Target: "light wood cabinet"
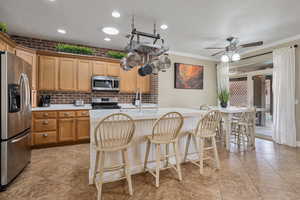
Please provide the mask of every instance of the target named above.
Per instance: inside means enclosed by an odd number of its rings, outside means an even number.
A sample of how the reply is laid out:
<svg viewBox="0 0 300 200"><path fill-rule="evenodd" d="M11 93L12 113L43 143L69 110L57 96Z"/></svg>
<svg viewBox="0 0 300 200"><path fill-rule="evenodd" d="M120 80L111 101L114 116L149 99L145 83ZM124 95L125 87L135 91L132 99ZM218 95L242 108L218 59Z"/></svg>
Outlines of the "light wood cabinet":
<svg viewBox="0 0 300 200"><path fill-rule="evenodd" d="M27 62L32 66L32 89L35 90L37 89L37 75L36 58L36 54L34 53L29 52L19 49L16 50L16 55L20 57Z"/></svg>
<svg viewBox="0 0 300 200"><path fill-rule="evenodd" d="M129 71L125 71L121 69L120 72L120 92L123 93L132 93L136 92L137 86L137 69L136 67Z"/></svg>
<svg viewBox="0 0 300 200"><path fill-rule="evenodd" d="M151 76L149 75L145 76L141 76L137 74L137 88L140 89L141 93L146 94L150 93L151 91Z"/></svg>
<svg viewBox="0 0 300 200"><path fill-rule="evenodd" d="M0 40L0 51L6 51L7 45L4 41Z"/></svg>
<svg viewBox="0 0 300 200"><path fill-rule="evenodd" d="M118 63L107 63L107 76L119 77L120 75L120 69L121 71L120 67L120 64Z"/></svg>
<svg viewBox="0 0 300 200"><path fill-rule="evenodd" d="M33 130L37 132L42 131L49 131L56 130L56 119L35 119L33 122Z"/></svg>
<svg viewBox="0 0 300 200"><path fill-rule="evenodd" d="M57 57L43 56L39 56L39 60L38 75L39 75L38 80L38 86L39 90L57 90L58 88L58 59Z"/></svg>
<svg viewBox="0 0 300 200"><path fill-rule="evenodd" d="M68 142L75 141L76 137L75 132L75 119L71 118L67 118L65 119L59 119L58 122L58 136L59 142Z"/></svg>
<svg viewBox="0 0 300 200"><path fill-rule="evenodd" d="M59 84L59 89L62 90L68 90L66 91L76 90L77 84L76 86L77 66L77 61L76 59L68 58L60 58L59 61L59 76L58 80Z"/></svg>
<svg viewBox="0 0 300 200"><path fill-rule="evenodd" d="M98 61L94 61L93 64L93 76L97 75L100 76L106 76L107 74L107 63L105 62Z"/></svg>
<svg viewBox="0 0 300 200"><path fill-rule="evenodd" d="M87 60L78 60L77 73L77 89L81 91L90 91L91 89L91 81L92 69L92 65L91 61Z"/></svg>
<svg viewBox="0 0 300 200"><path fill-rule="evenodd" d="M89 118L87 117L83 117L81 118L77 118L76 121L76 139L79 140L88 140L90 137L90 125Z"/></svg>
<svg viewBox="0 0 300 200"><path fill-rule="evenodd" d="M57 138L57 134L56 131L51 131L49 132L45 132L35 133L32 135L33 139L33 144L35 145L39 145L54 144L58 142Z"/></svg>
<svg viewBox="0 0 300 200"><path fill-rule="evenodd" d="M32 90L31 93L32 107L34 107L32 108L37 107L37 91L36 90Z"/></svg>

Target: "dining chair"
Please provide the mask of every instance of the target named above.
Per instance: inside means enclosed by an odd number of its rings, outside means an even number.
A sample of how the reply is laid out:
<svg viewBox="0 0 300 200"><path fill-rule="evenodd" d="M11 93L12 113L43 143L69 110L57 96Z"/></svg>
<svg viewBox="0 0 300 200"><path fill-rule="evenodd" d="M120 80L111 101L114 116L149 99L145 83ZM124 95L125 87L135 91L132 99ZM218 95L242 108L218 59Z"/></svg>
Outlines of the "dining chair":
<svg viewBox="0 0 300 200"><path fill-rule="evenodd" d="M217 170L218 169L220 168L220 164L216 143L216 138L215 140L217 129L221 120L221 114L219 111L215 110L210 110L204 117L200 119L195 129L187 132L188 134L185 151L184 161L187 161L187 156L191 139L193 136L193 139L195 143L196 149L198 152L199 159L197 160L189 160L190 162L194 164L200 168L200 172L201 176L203 174L203 170L204 160L211 159L213 158L209 157L204 158L204 152L208 150L213 150L214 154L214 159L216 166ZM205 142L209 139L211 143L211 146L206 147Z"/></svg>
<svg viewBox="0 0 300 200"><path fill-rule="evenodd" d="M95 129L94 134L94 139L96 147L96 159L93 178L95 182L98 192L98 200L101 200L103 180L103 176L104 172L114 171L117 170L124 169L129 188L129 194L132 195L133 193L130 168L128 157L128 148L130 145L134 135L135 129L135 124L133 119L129 115L122 113L116 113L108 116L102 119L98 124ZM120 165L104 168L105 154L109 152L116 152L119 151L122 153L122 162ZM98 174L98 180L96 179Z"/></svg>
<svg viewBox="0 0 300 200"><path fill-rule="evenodd" d="M156 187L159 187L159 180L160 170L166 169L171 167L177 171L180 182L182 179L180 164L180 154L178 146L178 140L180 131L183 125L183 117L180 113L176 112L169 112L160 117L154 124L152 130L152 135L147 136L147 143L145 159L144 166L144 170L147 171L155 177L155 183ZM151 169L147 168L148 160L149 155L152 144L156 145L155 146L156 158L156 163L155 172ZM176 168L174 165L170 164L169 159L171 156L175 156L176 160ZM161 146L165 145L166 151L165 155L161 154ZM169 151L169 145L173 143L173 149L174 153L170 154ZM164 168L161 168L161 161L166 161L166 164Z"/></svg>

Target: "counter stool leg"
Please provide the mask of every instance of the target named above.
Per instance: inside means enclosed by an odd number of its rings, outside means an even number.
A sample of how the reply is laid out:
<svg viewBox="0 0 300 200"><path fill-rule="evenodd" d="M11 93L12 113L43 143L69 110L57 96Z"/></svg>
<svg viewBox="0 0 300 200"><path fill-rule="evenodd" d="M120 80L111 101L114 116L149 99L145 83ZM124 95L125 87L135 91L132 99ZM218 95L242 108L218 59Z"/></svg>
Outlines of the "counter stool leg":
<svg viewBox="0 0 300 200"><path fill-rule="evenodd" d="M166 144L166 166L164 167L168 167L169 165L169 144Z"/></svg>
<svg viewBox="0 0 300 200"><path fill-rule="evenodd" d="M122 150L122 154L124 159L125 165L125 171L127 182L128 182L129 192L130 195L133 195L133 190L131 178L130 166L128 158L128 150L126 149L124 150Z"/></svg>
<svg viewBox="0 0 300 200"><path fill-rule="evenodd" d="M183 161L186 162L188 152L191 138L191 134L188 134L186 142L185 153Z"/></svg>
<svg viewBox="0 0 300 200"><path fill-rule="evenodd" d="M99 164L99 153L100 152L96 151L96 156L94 169L93 178L93 182L96 183L95 180L98 168Z"/></svg>
<svg viewBox="0 0 300 200"><path fill-rule="evenodd" d="M220 163L218 153L216 144L216 140L215 137L212 137L212 142L214 153L215 161L217 170L218 169L220 169Z"/></svg>
<svg viewBox="0 0 300 200"><path fill-rule="evenodd" d="M182 182L182 176L180 164L180 156L178 146L178 141L177 141L173 143L174 147L175 154L176 160L176 166L180 182L181 180Z"/></svg>
<svg viewBox="0 0 300 200"><path fill-rule="evenodd" d="M144 166L144 171L148 170L147 169L147 164L150 150L150 146L151 144L149 140L147 140L146 151L145 159Z"/></svg>
<svg viewBox="0 0 300 200"><path fill-rule="evenodd" d="M104 169L104 165L105 153L102 151L100 151L99 154L99 179L98 183L96 182L97 187L98 191L98 200L101 200L102 192L103 177Z"/></svg>
<svg viewBox="0 0 300 200"><path fill-rule="evenodd" d="M156 180L156 187L159 187L159 182L160 166L160 156L161 158L160 149L160 144L156 144L156 174L155 172L156 178L155 176Z"/></svg>
<svg viewBox="0 0 300 200"><path fill-rule="evenodd" d="M202 138L196 138L199 148L200 165L200 173L202 176L203 172L203 168L204 156L204 139Z"/></svg>

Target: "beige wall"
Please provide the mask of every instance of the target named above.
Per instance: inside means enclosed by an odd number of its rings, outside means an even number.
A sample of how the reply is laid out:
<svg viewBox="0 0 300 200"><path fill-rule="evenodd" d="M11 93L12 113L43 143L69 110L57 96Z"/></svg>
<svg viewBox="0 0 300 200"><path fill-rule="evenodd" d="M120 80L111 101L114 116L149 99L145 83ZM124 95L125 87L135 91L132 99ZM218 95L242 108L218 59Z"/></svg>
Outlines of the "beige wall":
<svg viewBox="0 0 300 200"><path fill-rule="evenodd" d="M284 44L278 45L274 47L249 53L250 54L244 55L243 56L243 57L260 54L263 53L271 51L274 49L282 47L294 46L292 45L298 44L299 47L297 48L296 49L296 72L295 77L296 83L296 99L300 102L300 40L296 40L296 41L289 42ZM296 118L297 136L297 141L300 141L300 105L299 102L296 106Z"/></svg>
<svg viewBox="0 0 300 200"><path fill-rule="evenodd" d="M160 107L198 107L202 104L216 105L217 99L217 92L216 69L216 62L203 60L187 57L174 55L170 55L172 62L172 67L165 72L159 72L159 82L158 99ZM193 64L200 65L204 66L204 89L200 90L196 89L174 89L174 62L189 64Z"/></svg>

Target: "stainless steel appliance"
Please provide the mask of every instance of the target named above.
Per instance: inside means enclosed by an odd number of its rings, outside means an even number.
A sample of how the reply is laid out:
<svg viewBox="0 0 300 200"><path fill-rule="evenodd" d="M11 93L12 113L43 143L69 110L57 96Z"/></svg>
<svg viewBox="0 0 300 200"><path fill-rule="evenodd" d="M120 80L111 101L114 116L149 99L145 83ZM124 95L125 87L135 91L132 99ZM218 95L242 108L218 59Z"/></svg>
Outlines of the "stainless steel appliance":
<svg viewBox="0 0 300 200"><path fill-rule="evenodd" d="M122 108L118 105L118 99L115 97L103 97L101 98L93 98L92 101L92 109L118 109Z"/></svg>
<svg viewBox="0 0 300 200"><path fill-rule="evenodd" d="M120 79L116 77L100 76L93 76L92 79L92 90L105 91L119 91L120 83Z"/></svg>
<svg viewBox="0 0 300 200"><path fill-rule="evenodd" d="M0 182L0 190L5 190L8 185L18 176L30 161L31 155L30 145L31 131L31 77L32 69L31 65L21 59L13 54L6 52L0 52L1 74L1 122L0 147L1 163L0 173L1 177Z"/></svg>

